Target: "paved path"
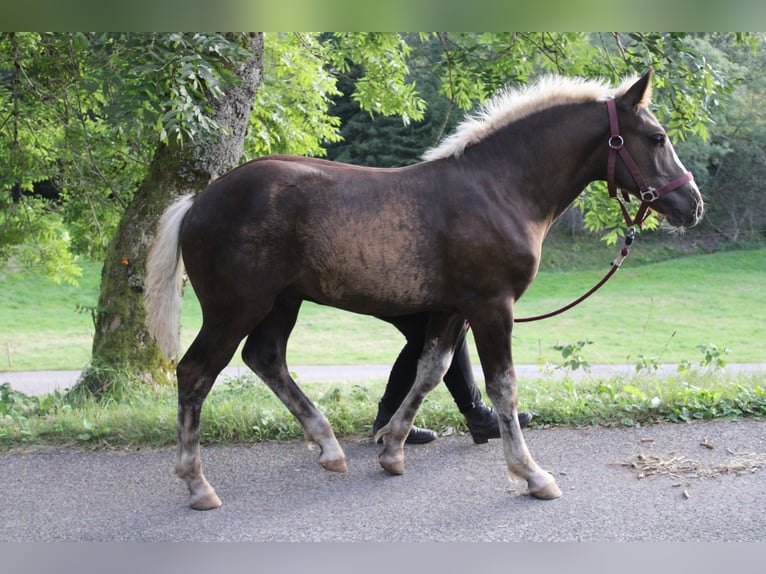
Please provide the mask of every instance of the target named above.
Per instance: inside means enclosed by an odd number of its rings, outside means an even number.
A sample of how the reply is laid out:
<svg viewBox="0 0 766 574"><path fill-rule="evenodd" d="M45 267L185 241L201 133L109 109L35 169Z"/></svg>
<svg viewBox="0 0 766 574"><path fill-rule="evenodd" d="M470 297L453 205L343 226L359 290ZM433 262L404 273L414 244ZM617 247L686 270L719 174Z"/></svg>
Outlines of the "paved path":
<svg viewBox="0 0 766 574"><path fill-rule="evenodd" d="M304 366L290 367L290 371L296 373L298 382L360 382L374 380L387 380L391 365L329 365L315 366ZM10 383L12 388L30 395L37 395L70 388L74 385L80 375L80 371L33 371L31 372L0 372L0 383ZM621 364L616 365L592 365L590 372L557 370L546 374L538 365L516 365L517 376L522 380L540 378L545 376L562 377L566 375L576 379L587 377L600 378L622 375L628 377L635 374L635 365ZM766 375L766 363L754 363L752 364L728 364L725 371L732 374L745 373L762 373ZM235 366L225 369L218 381L226 378L253 374L248 368L243 366ZM670 375L676 373L677 364L660 365L658 375ZM474 365L474 373L478 381L484 379L480 366Z"/></svg>
<svg viewBox="0 0 766 574"><path fill-rule="evenodd" d="M64 450L0 455L0 482L3 486L3 503L0 507L0 541L497 541L700 541L766 542L766 420L743 420L635 428L531 429L524 433L537 461L555 475L565 495L556 501L537 501L526 495L524 486L507 482L500 441L475 446L468 436L443 437L427 445L406 447L406 474L396 477L385 474L376 462L379 447L368 440L341 440L349 462L348 474L325 472L316 462L317 454L300 441L270 442L251 446L203 447L205 471L224 502L223 508L203 513L190 510L185 486L170 476L175 453L171 450L144 452L83 452ZM658 467L665 465L676 473L653 476L640 457ZM654 558L634 555L643 565ZM726 564L734 558L726 548Z"/></svg>
<svg viewBox="0 0 766 574"><path fill-rule="evenodd" d="M204 513L189 510L186 487L171 477L174 450L139 452L82 452L70 449L0 455L0 477L4 501L0 508L0 541L597 541L766 541L766 420L744 420L634 428L529 429L524 436L539 463L553 472L565 494L557 501L541 502L527 496L523 485L508 483L500 440L477 446L466 436L442 437L428 445L406 447L406 475L399 477L386 476L377 463L378 446L367 440L340 438L349 461L349 472L340 476L320 469L316 454L301 441L271 442L248 446L210 446L202 449L206 473L225 503L221 509ZM389 366L337 367L295 367L299 381L360 381L386 378ZM26 392L42 393L74 384L78 372L40 372L36 373L0 373L0 380ZM632 373L632 366L593 367L590 377ZM730 365L728 372L765 372L763 365ZM537 366L518 368L520 377L543 376ZM246 371L235 367L226 372L233 377ZM653 468L672 472L653 476Z"/></svg>

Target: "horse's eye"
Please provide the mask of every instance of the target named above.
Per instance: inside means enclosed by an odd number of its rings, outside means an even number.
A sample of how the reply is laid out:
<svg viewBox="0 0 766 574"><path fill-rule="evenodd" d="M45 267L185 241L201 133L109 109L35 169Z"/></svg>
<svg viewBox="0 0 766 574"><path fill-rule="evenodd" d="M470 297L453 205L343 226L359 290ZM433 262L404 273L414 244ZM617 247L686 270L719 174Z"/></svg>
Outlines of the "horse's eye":
<svg viewBox="0 0 766 574"><path fill-rule="evenodd" d="M660 134L654 134L650 136L650 141L652 145L657 146L661 146L665 144L666 138L665 134L658 133Z"/></svg>

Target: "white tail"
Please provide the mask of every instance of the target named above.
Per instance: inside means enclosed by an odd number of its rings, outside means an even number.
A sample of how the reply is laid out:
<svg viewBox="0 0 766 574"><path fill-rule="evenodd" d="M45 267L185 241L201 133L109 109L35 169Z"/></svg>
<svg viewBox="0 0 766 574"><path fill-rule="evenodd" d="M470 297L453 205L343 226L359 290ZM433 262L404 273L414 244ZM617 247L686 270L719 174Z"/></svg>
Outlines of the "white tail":
<svg viewBox="0 0 766 574"><path fill-rule="evenodd" d="M179 245L179 234L181 225L186 214L193 204L193 194L188 194L179 199L167 208L160 219L156 236L147 258L147 273L144 285L146 317L146 327L162 351L171 359L177 359L180 352L180 325L183 267Z"/></svg>

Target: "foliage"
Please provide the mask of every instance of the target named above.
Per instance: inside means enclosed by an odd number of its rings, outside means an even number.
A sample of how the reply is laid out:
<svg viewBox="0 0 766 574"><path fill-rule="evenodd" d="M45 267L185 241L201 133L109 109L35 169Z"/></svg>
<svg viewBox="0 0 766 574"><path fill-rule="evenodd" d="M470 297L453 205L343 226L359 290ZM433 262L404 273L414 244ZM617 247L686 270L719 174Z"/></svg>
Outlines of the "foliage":
<svg viewBox="0 0 766 574"><path fill-rule="evenodd" d="M733 90L722 100L723 110L718 114L709 140L692 139L680 151L691 157L702 187L707 195L706 215L703 226L734 242L743 238L751 240L766 235L766 199L761 191L766 180L766 156L762 150L766 141L766 116L764 110L764 89L766 85L766 60L762 51L755 48L763 42L763 35L759 34L747 43L737 43L728 35L716 35L708 39L704 46L706 56L729 78L736 79Z"/></svg>
<svg viewBox="0 0 766 574"><path fill-rule="evenodd" d="M319 156L324 155L326 143L338 140L339 119L326 113L330 98L339 94L336 85L336 78L325 68L323 55L326 49L315 35L291 33L287 34L269 34L265 35L264 60L264 76L261 88L258 92L246 141L246 158L278 153Z"/></svg>
<svg viewBox="0 0 766 574"><path fill-rule="evenodd" d="M346 75L355 67L361 68L362 72L355 81L355 90L352 96L364 110L384 115L399 115L405 123L422 119L426 104L418 95L414 83L408 76L409 69L407 59L411 49L402 35L394 33L336 33L329 36L325 56L336 73Z"/></svg>
<svg viewBox="0 0 766 574"><path fill-rule="evenodd" d="M710 344L698 346L698 350L704 355L704 359L700 363L701 366L719 369L724 369L726 362L723 358L724 355L728 354L732 351L726 347L720 348L714 343L708 343Z"/></svg>
<svg viewBox="0 0 766 574"><path fill-rule="evenodd" d="M38 270L58 284L63 281L75 286L82 272L75 255L69 251L70 233L61 215L53 211L48 211L47 201L37 198L26 198L17 204L9 205L2 209L3 198L0 197L0 260L11 261L11 269Z"/></svg>
<svg viewBox="0 0 766 574"><path fill-rule="evenodd" d="M575 343L569 344L556 344L553 348L561 353L563 360L556 368L565 368L574 371L581 368L588 373L591 367L591 363L584 358L583 351L586 345L594 344L592 340L580 340Z"/></svg>
<svg viewBox="0 0 766 574"><path fill-rule="evenodd" d="M401 117L388 116L364 110L352 95L356 77L362 71L357 69L338 79L338 86L342 93L334 98L329 113L337 115L341 122L340 141L327 144L327 154L330 159L354 164L381 167L395 167L412 164L418 161L426 148L437 144L443 134L451 129L456 122L452 103L439 92L438 80L430 70L438 54L436 43L432 42L423 44L413 43L411 57L411 74L418 79L418 88L428 105L421 120L404 122Z"/></svg>
<svg viewBox="0 0 766 574"><path fill-rule="evenodd" d="M739 79L733 56L736 50L752 49L758 42L754 36L735 34L621 33L515 33L448 33L420 34L417 39L407 37L414 53L427 55L435 73L419 73L418 86L427 86L429 77L440 81L440 96L425 93L429 108L445 97L451 106L467 111L485 100L503 86L529 83L545 72L605 78L618 84L624 77L640 73L650 66L655 68L654 95L654 110L672 138L678 142L691 138L703 143L709 141L708 127L721 112L722 105ZM413 162L432 143L430 139L433 132L424 130L422 135L402 132L401 126L384 118L364 119L355 115L343 115L342 132L348 143L331 145L330 156L345 161L375 165L402 165ZM587 230L600 233L607 244L614 244L624 232L624 224L617 204L608 198L605 185L595 184L577 199L576 208L584 214L584 225ZM655 230L659 222L651 216L644 230ZM711 46L727 42L729 52ZM404 140L407 148L398 150ZM355 124L346 123L349 117Z"/></svg>
<svg viewBox="0 0 766 574"><path fill-rule="evenodd" d="M17 185L29 193L36 182L52 179L60 190L60 198L45 204L23 195L18 204L10 204L4 192L0 206L7 222L0 234L0 256L18 265L43 262L52 277L72 281L76 278L75 253L97 258L104 255L107 244L124 209L144 175L157 142L168 138L191 139L216 130L202 104L207 94L218 94L229 77L223 63L240 52L238 46L215 34L52 34L8 33L0 36L0 60L9 64L1 70L0 103L6 114L0 122L4 149L0 157L0 189L7 190ZM63 222L68 233L59 232ZM18 249L27 254L19 258Z"/></svg>

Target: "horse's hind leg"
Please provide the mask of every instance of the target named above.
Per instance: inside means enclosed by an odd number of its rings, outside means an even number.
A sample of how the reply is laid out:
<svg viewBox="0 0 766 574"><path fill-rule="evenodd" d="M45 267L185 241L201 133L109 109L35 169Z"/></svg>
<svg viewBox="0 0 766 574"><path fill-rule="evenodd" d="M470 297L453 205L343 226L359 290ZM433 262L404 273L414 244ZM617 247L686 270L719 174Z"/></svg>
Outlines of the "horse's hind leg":
<svg viewBox="0 0 766 574"><path fill-rule="evenodd" d="M212 330L204 325L177 367L178 389L178 449L176 465L176 475L185 481L189 489L191 497L190 506L198 510L207 510L221 506L220 500L202 472L199 439L200 414L203 403L214 383L216 378L232 357L242 336L237 336Z"/></svg>
<svg viewBox="0 0 766 574"><path fill-rule="evenodd" d="M389 474L400 475L404 473L404 443L409 433L418 410L426 395L436 387L449 368L459 334L464 325L464 320L458 316L432 313L430 318L423 349L418 364L415 382L404 400L388 423L375 434L374 440L383 439L384 447L379 456L379 463Z"/></svg>
<svg viewBox="0 0 766 574"><path fill-rule="evenodd" d="M247 340L242 353L245 362L273 391L302 425L307 440L317 444L321 451L319 462L327 470L346 473L347 467L344 454L327 419L300 389L290 375L286 363L286 347L288 338L295 324L301 300L279 298L268 316L252 331Z"/></svg>

